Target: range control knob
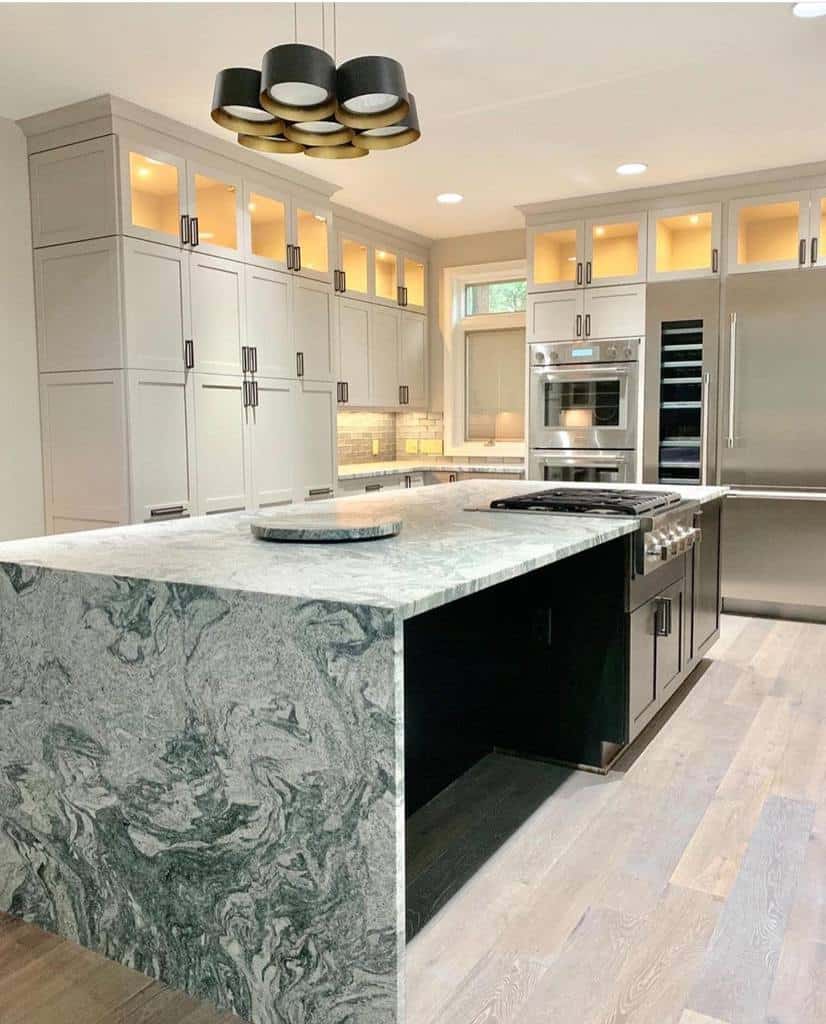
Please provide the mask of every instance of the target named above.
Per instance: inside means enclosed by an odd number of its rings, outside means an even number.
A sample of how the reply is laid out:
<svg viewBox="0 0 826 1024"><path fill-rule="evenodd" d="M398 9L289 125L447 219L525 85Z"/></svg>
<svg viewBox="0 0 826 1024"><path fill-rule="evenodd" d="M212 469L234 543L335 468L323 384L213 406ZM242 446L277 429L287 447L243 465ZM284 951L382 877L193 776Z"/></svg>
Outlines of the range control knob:
<svg viewBox="0 0 826 1024"><path fill-rule="evenodd" d="M544 364L546 361L546 356L542 351L538 351L535 355L535 360L537 364Z"/></svg>
<svg viewBox="0 0 826 1024"><path fill-rule="evenodd" d="M633 351L631 345L627 346L625 350L625 354L626 358L631 359L633 356Z"/></svg>
<svg viewBox="0 0 826 1024"><path fill-rule="evenodd" d="M558 361L559 357L559 353L556 351L552 351L550 356L551 360L555 362Z"/></svg>
<svg viewBox="0 0 826 1024"><path fill-rule="evenodd" d="M609 345L606 350L606 354L609 359L616 359L617 353L616 345Z"/></svg>

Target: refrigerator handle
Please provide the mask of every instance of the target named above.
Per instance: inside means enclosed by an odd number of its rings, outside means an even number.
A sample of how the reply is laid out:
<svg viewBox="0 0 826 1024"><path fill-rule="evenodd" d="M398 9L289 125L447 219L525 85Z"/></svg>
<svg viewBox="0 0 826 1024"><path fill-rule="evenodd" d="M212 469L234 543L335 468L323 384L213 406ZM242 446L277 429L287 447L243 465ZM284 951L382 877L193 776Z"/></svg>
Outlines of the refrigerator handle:
<svg viewBox="0 0 826 1024"><path fill-rule="evenodd" d="M735 444L735 412L736 390L736 333L737 313L730 313L730 320L729 380L728 407L728 430L726 443L728 448L733 448Z"/></svg>
<svg viewBox="0 0 826 1024"><path fill-rule="evenodd" d="M707 486L708 478L708 420L709 412L708 407L710 387L710 373L706 371L703 375L701 391L702 408L701 443L701 486Z"/></svg>

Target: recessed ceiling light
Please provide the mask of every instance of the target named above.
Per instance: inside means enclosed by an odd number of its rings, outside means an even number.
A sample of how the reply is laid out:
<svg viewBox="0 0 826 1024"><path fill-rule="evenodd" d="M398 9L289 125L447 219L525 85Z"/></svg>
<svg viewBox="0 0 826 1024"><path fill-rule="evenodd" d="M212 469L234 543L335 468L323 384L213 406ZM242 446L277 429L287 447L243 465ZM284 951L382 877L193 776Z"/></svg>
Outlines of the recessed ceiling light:
<svg viewBox="0 0 826 1024"><path fill-rule="evenodd" d="M620 175L636 175L644 173L648 169L647 164L639 162L623 163L616 167L616 173Z"/></svg>
<svg viewBox="0 0 826 1024"><path fill-rule="evenodd" d="M462 202L464 197L460 194L456 193L448 192L437 195L436 199L439 204L456 204Z"/></svg>
<svg viewBox="0 0 826 1024"><path fill-rule="evenodd" d="M813 18L826 15L826 2L813 2L813 0L806 0L806 2L800 2L793 4L792 11L795 16L802 18Z"/></svg>

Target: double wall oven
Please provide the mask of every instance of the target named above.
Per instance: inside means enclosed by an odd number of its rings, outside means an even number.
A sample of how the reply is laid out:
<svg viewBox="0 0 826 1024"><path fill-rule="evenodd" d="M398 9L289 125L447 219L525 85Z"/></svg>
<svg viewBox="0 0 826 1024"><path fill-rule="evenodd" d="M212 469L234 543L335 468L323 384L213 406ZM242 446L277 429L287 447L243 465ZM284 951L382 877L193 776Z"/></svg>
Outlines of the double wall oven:
<svg viewBox="0 0 826 1024"><path fill-rule="evenodd" d="M530 437L529 478L550 481L575 481L615 483L636 481L639 386L639 338L597 341L543 343L530 345Z"/></svg>

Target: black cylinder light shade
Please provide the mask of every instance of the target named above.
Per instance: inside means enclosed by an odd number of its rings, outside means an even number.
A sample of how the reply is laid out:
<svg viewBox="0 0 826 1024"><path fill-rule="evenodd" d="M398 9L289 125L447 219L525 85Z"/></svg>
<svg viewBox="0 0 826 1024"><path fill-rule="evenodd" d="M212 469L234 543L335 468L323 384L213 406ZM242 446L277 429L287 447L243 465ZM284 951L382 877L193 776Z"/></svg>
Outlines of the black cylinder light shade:
<svg viewBox="0 0 826 1024"><path fill-rule="evenodd" d="M409 108L408 93L403 69L400 63L392 58L379 56L363 56L347 61L338 68L336 84L339 107L336 117L341 123L355 129L366 129L390 126L406 114Z"/></svg>
<svg viewBox="0 0 826 1024"><path fill-rule="evenodd" d="M326 51L304 44L293 43L276 46L268 51L263 57L260 88L260 104L273 115L291 121L307 121L321 119L334 113L336 105L336 72L334 60Z"/></svg>
<svg viewBox="0 0 826 1024"><path fill-rule="evenodd" d="M269 137L257 136L239 133L237 139L238 143L246 148L265 153L296 154L304 151L304 146L288 139L282 135L276 135Z"/></svg>
<svg viewBox="0 0 826 1024"><path fill-rule="evenodd" d="M400 119L392 125L369 129L355 134L353 141L353 145L366 150L385 150L403 147L417 141L421 136L414 94L408 94L409 104L408 112Z"/></svg>
<svg viewBox="0 0 826 1024"><path fill-rule="evenodd" d="M227 68L218 73L215 80L211 114L213 120L219 125L232 131L249 135L277 135L283 130L283 122L261 106L260 99L261 83L261 75L258 70L246 68Z"/></svg>

